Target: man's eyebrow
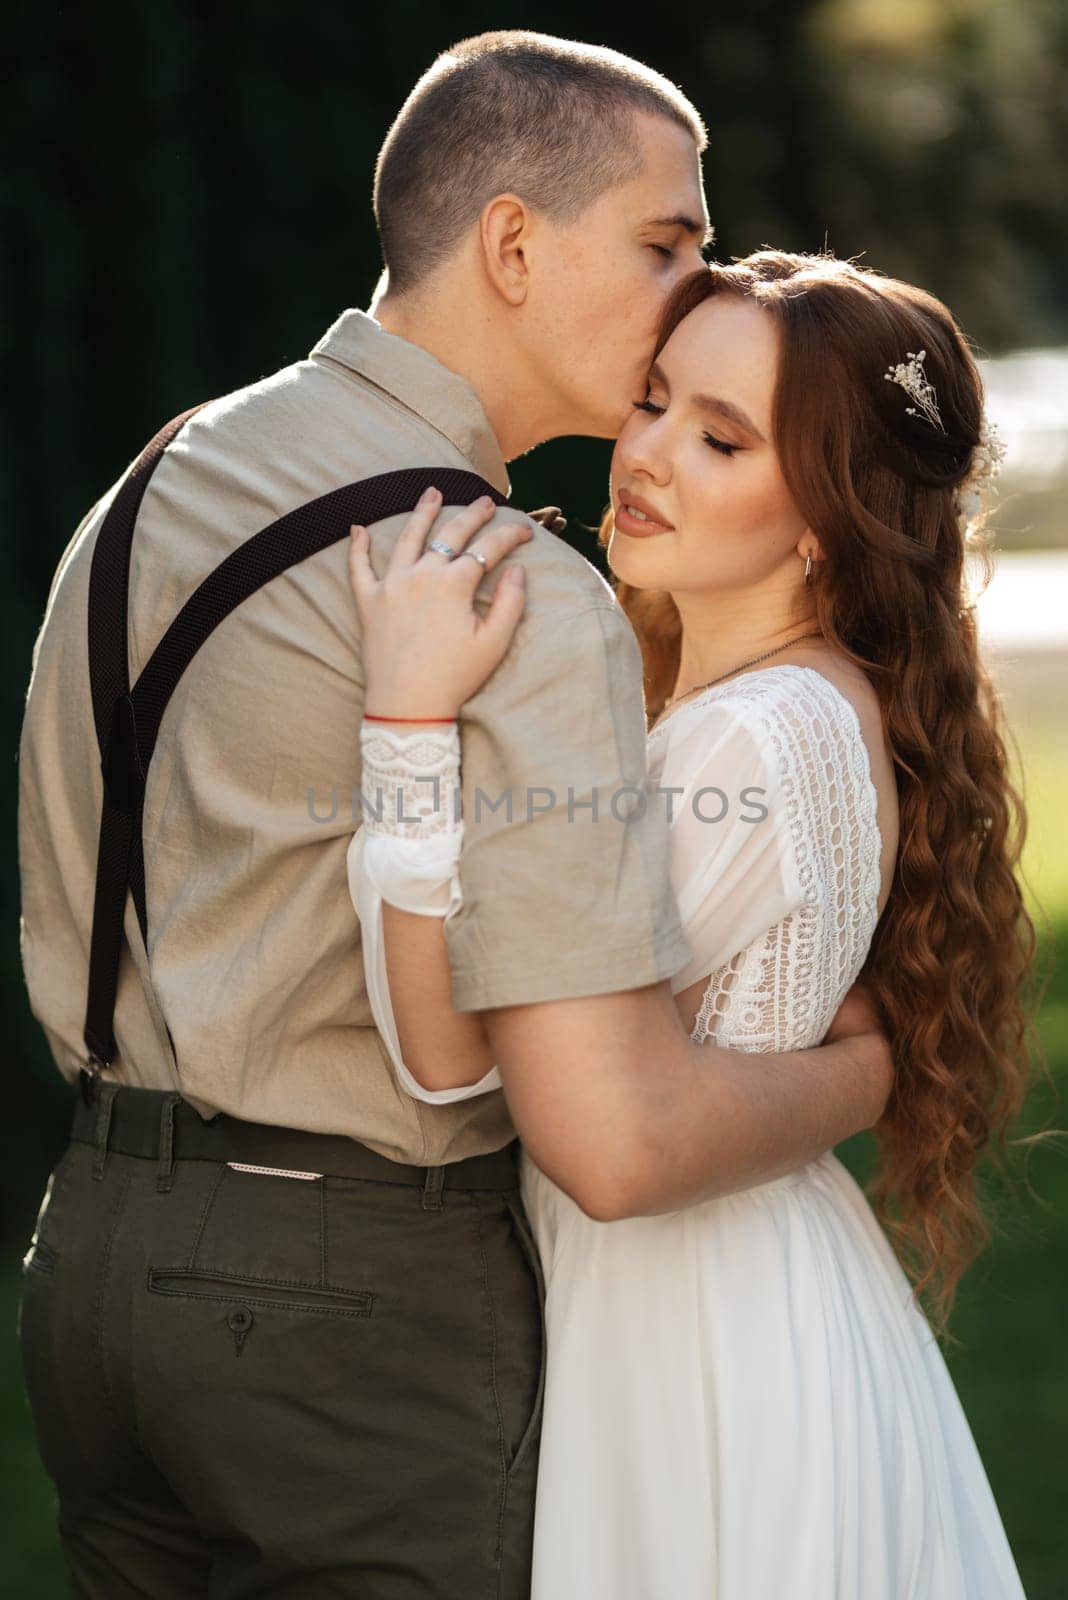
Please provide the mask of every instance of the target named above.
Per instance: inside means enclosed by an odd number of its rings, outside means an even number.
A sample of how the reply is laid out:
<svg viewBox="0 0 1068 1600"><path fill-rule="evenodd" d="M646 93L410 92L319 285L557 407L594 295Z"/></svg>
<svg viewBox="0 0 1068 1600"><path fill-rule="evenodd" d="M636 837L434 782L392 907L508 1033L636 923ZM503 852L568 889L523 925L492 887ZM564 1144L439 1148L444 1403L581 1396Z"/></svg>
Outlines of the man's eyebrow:
<svg viewBox="0 0 1068 1600"><path fill-rule="evenodd" d="M692 237L699 237L702 249L714 243L715 232L712 226L687 214L677 214L672 216L649 219L645 226L654 227L678 227Z"/></svg>
<svg viewBox="0 0 1068 1600"><path fill-rule="evenodd" d="M725 399L695 393L691 403L700 410L724 416L736 423L761 442L766 442L763 435L742 408ZM669 387L662 369L655 361L649 368L649 378L662 384L665 388Z"/></svg>

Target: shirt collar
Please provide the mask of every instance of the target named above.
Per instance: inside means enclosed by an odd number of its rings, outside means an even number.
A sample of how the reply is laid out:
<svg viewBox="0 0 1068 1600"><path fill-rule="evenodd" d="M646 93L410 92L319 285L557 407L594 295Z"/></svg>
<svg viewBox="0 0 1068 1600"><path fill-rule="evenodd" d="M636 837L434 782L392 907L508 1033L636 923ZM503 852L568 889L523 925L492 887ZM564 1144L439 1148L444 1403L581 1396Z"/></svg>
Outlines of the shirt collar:
<svg viewBox="0 0 1068 1600"><path fill-rule="evenodd" d="M325 355L364 377L412 411L453 444L480 475L507 497L511 492L506 463L478 395L470 383L424 349L382 327L370 314L355 307L344 311L313 348L311 355Z"/></svg>

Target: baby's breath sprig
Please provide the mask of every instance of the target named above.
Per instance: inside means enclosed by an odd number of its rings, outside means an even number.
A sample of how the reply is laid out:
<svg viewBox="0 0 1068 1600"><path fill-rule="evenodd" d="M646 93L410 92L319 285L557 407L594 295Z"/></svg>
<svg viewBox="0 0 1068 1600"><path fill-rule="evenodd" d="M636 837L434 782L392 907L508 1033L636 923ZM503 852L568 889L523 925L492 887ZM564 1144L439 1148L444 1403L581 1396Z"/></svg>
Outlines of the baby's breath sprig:
<svg viewBox="0 0 1068 1600"><path fill-rule="evenodd" d="M926 351L922 350L916 353L907 351L907 362L890 367L885 374L885 379L900 385L917 404L906 408L906 414L914 416L921 412L932 425L945 432L937 405L936 392L923 367Z"/></svg>

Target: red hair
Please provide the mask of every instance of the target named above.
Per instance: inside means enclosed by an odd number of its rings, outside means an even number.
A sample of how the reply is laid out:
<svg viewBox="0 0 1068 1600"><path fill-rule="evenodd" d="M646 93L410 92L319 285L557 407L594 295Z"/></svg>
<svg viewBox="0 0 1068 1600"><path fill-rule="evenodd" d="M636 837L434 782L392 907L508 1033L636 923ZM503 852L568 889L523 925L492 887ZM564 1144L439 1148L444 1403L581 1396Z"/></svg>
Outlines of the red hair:
<svg viewBox="0 0 1068 1600"><path fill-rule="evenodd" d="M774 406L774 437L785 482L823 550L814 594L819 625L830 644L865 671L877 692L895 767L902 828L893 884L861 976L876 998L895 1061L896 1084L876 1133L879 1161L871 1189L875 1209L942 1330L963 1271L990 1237L975 1186L977 1158L994 1133L1003 1138L1022 1103L1030 1070L1031 1023L1020 998L1038 943L1016 876L1026 828L1023 800L1011 780L1000 703L979 655L975 617L965 589L965 553L979 554L988 581L991 567L985 532L973 523L966 530L953 500L979 442L983 405L981 378L964 336L946 307L923 290L831 257L762 251L734 264L704 267L677 285L666 306L655 354L692 310L714 296L732 294L754 301L776 319L781 348ZM681 620L670 594L616 583L616 595L636 630L643 654L647 711L655 719L672 690L679 670ZM884 374L920 349L936 393L943 429L907 412L909 397ZM604 546L613 532L609 509L598 536Z"/></svg>

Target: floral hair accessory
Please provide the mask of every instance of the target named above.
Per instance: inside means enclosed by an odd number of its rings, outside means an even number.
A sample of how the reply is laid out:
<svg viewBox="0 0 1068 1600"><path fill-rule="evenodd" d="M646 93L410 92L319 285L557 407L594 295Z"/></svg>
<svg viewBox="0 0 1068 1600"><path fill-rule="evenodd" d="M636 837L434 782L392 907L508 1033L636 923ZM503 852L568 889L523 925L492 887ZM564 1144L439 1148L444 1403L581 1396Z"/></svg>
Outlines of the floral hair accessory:
<svg viewBox="0 0 1068 1600"><path fill-rule="evenodd" d="M906 408L906 415L916 416L921 413L931 425L945 432L937 405L936 392L923 367L926 351L922 350L917 353L907 352L907 362L898 364L888 369L884 376L886 380L900 385L917 404Z"/></svg>
<svg viewBox="0 0 1068 1600"><path fill-rule="evenodd" d="M955 501L958 512L965 522L973 522L983 511L1006 454L1006 448L996 425L988 421L984 414L978 443L973 449L967 474L955 490Z"/></svg>
<svg viewBox="0 0 1068 1600"><path fill-rule="evenodd" d="M996 478L1006 454L1006 448L995 424L989 422L984 414L977 443L971 451L967 472L954 491L954 500L958 513L967 524L976 520L985 509ZM925 349L918 352L907 352L907 361L889 368L885 375L885 380L898 384L916 403L906 408L906 415L913 416L921 415L945 435L946 431L938 409L936 392L924 369Z"/></svg>

